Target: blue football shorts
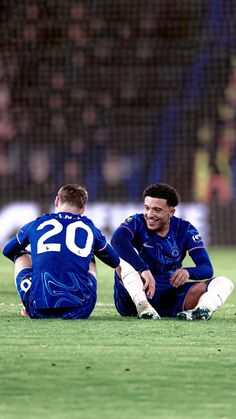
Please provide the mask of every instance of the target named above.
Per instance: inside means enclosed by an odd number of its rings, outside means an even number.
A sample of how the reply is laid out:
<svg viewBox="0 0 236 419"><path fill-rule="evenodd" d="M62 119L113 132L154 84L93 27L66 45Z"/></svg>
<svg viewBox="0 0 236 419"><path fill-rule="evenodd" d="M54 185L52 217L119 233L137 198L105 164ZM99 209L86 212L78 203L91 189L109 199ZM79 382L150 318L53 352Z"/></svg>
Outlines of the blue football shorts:
<svg viewBox="0 0 236 419"><path fill-rule="evenodd" d="M169 317L173 318L176 317L177 313L184 310L184 304L189 290L197 284L196 282L188 282L181 287L175 288L167 281L164 282L156 283L156 290L153 298L148 300L158 313L162 317ZM117 274L115 272L114 296L114 300L116 308L120 315L125 316L137 316L137 311L135 305Z"/></svg>
<svg viewBox="0 0 236 419"><path fill-rule="evenodd" d="M88 273L91 285L91 294L90 298L86 298L81 306L77 307L60 307L54 308L36 309L32 303L30 297L30 290L32 283L32 268L25 268L19 272L16 278L16 286L18 293L25 308L29 317L34 318L51 318L74 319L87 319L90 315L94 309L96 302L96 278L92 274Z"/></svg>

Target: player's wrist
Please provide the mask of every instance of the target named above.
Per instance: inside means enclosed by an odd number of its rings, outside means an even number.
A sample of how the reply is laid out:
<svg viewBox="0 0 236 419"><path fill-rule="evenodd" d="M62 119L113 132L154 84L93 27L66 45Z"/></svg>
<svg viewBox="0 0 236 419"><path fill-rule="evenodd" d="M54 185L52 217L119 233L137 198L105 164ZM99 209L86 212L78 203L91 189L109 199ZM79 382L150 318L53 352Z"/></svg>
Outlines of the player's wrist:
<svg viewBox="0 0 236 419"><path fill-rule="evenodd" d="M146 266L144 270L143 268L140 272L139 270L139 273L141 276L147 274L145 273L150 272L150 269L147 267Z"/></svg>

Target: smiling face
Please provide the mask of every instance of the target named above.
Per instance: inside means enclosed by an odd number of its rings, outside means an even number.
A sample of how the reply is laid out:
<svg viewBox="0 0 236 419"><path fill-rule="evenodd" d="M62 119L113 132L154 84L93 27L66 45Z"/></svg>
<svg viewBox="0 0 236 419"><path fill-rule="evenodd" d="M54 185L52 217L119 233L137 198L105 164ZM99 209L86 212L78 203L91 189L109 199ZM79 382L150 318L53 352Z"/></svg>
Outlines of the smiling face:
<svg viewBox="0 0 236 419"><path fill-rule="evenodd" d="M174 214L175 210L174 207L168 206L166 199L149 197L150 196L146 196L144 202L144 210L143 214L149 230L156 231L159 235L164 236L166 235L169 229L170 223L170 219Z"/></svg>

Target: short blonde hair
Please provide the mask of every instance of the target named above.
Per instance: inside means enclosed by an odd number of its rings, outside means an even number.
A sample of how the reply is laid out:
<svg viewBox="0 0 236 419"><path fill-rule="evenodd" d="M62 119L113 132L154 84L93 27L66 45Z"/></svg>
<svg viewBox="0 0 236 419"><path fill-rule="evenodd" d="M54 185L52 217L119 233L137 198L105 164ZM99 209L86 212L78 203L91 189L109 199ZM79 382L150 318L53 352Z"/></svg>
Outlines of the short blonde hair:
<svg viewBox="0 0 236 419"><path fill-rule="evenodd" d="M84 208L85 205L88 199L88 195L87 190L83 187L77 184L68 184L66 185L61 187L59 191L58 192L58 196L62 204L63 203L67 203L80 209Z"/></svg>

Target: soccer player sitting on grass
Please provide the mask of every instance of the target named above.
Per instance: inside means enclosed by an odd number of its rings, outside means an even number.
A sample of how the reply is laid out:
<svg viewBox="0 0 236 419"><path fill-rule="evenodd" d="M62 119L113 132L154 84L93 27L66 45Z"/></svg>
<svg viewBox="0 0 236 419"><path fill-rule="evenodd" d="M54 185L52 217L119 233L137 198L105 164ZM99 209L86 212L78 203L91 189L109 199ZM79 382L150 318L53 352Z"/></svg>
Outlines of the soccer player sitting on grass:
<svg viewBox="0 0 236 419"><path fill-rule="evenodd" d="M112 247L108 243L100 230L96 228L92 221L83 215L88 195L84 188L75 184L71 184L61 187L55 200L56 213L46 214L23 226L16 236L7 243L3 250L3 254L14 262L15 266L14 272L17 289L24 306L23 313L33 318L46 318L83 319L88 318L95 307L96 299L96 271L94 255L113 268L119 266L119 257ZM30 253L25 249L30 244Z"/></svg>
<svg viewBox="0 0 236 419"><path fill-rule="evenodd" d="M196 228L187 221L173 215L180 200L177 190L166 184L152 184L144 190L144 209L143 214L136 214L126 219L114 232L111 242L121 259L120 266L116 269L114 291L115 304L118 311L122 316L131 316L138 315L139 319L151 318L158 319L162 316L177 318L183 320L208 320L224 303L233 290L234 286L230 279L223 276L213 278L213 268L201 238ZM187 252L188 252L196 267L181 267ZM144 283L146 292L142 289Z"/></svg>

